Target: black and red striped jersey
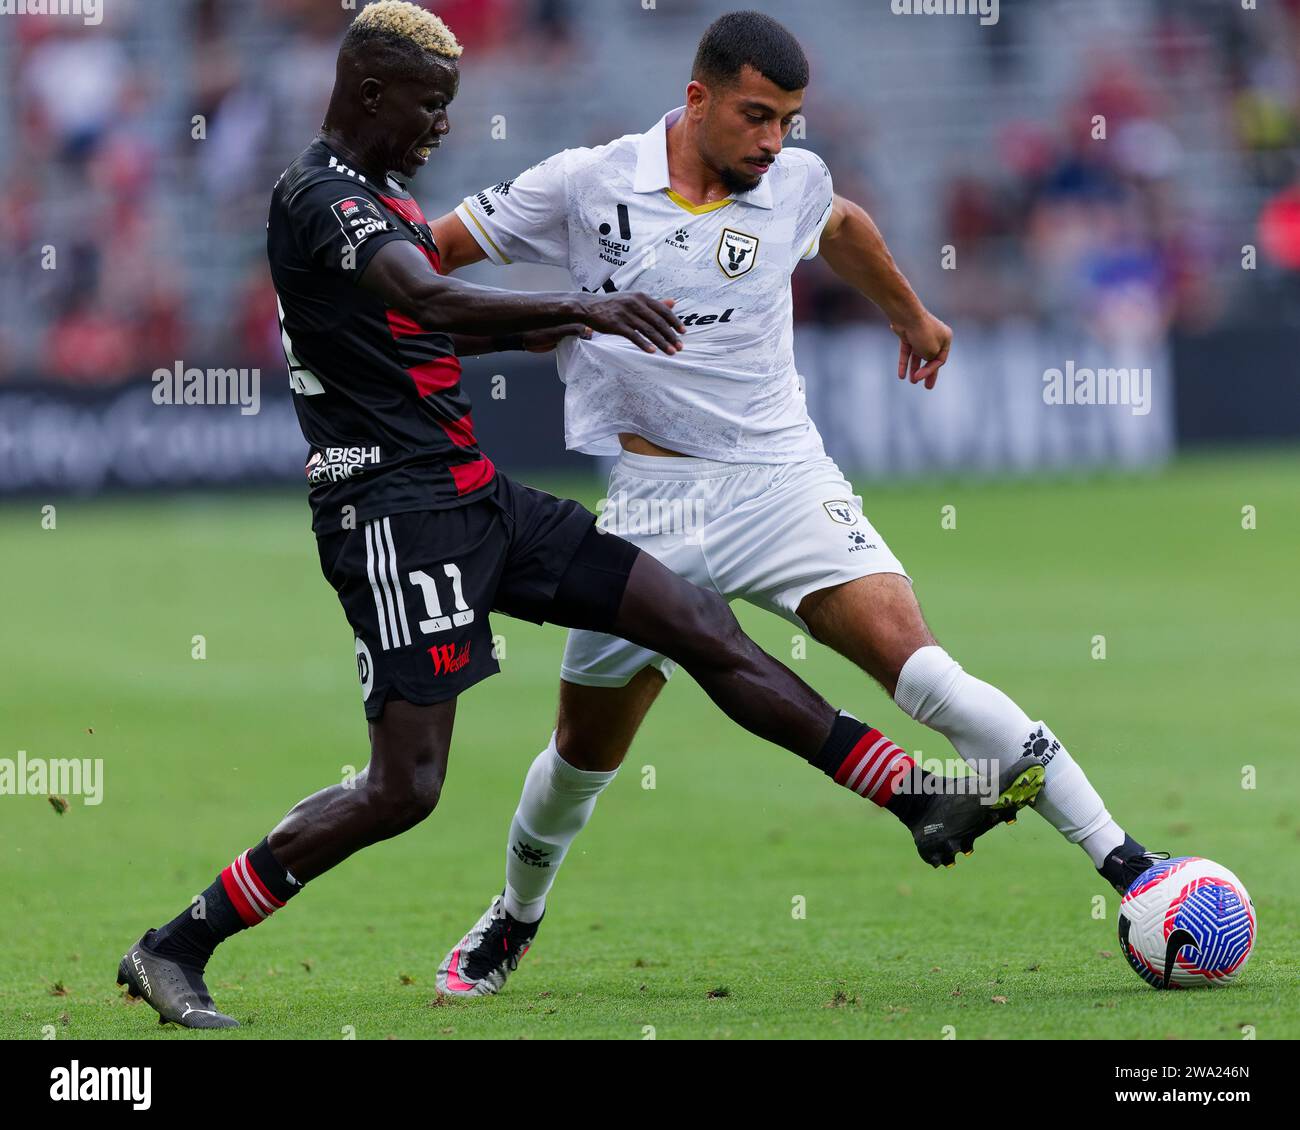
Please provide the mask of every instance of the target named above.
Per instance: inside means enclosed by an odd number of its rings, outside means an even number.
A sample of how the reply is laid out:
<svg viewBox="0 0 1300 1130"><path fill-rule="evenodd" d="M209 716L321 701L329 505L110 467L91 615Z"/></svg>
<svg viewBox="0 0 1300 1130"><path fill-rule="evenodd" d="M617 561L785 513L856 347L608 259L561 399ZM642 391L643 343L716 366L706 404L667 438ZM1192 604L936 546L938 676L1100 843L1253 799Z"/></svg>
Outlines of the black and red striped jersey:
<svg viewBox="0 0 1300 1130"><path fill-rule="evenodd" d="M481 498L489 489L496 471L475 440L469 399L461 388L461 369L448 334L427 331L356 283L377 250L392 240L405 239L418 245L436 271L441 263L426 220L415 200L390 177L380 185L349 166L319 138L298 156L276 182L269 213L267 243L271 274L278 298L282 339L298 418L310 450L305 468L315 531L319 532L397 512L455 507Z"/></svg>

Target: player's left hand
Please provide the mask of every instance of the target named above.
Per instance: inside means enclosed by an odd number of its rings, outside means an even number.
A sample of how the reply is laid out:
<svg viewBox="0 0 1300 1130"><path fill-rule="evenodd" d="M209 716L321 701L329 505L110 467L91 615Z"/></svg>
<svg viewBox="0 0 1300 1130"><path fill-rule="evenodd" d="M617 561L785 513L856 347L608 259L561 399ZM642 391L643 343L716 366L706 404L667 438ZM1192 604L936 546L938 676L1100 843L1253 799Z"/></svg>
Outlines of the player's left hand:
<svg viewBox="0 0 1300 1130"><path fill-rule="evenodd" d="M949 326L925 310L915 320L905 323L891 323L890 328L900 339L898 374L900 380L910 375L911 383L924 382L926 389L934 389L940 367L947 361L954 331Z"/></svg>
<svg viewBox="0 0 1300 1130"><path fill-rule="evenodd" d="M554 350L561 340L569 336L577 336L583 339L590 339L593 332L590 327L580 324L567 324L543 330L528 331L522 335L524 350L531 352L543 353Z"/></svg>

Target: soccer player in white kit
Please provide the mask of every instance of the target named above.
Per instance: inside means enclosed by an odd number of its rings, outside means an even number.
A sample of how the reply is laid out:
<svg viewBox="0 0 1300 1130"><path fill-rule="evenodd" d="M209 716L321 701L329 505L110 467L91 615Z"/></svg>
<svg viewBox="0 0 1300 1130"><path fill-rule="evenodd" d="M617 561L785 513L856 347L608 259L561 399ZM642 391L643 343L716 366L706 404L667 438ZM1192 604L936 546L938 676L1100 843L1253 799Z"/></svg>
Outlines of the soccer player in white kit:
<svg viewBox="0 0 1300 1130"><path fill-rule="evenodd" d="M992 777L1029 753L1044 767L1036 810L1088 855L1103 877L1122 892L1153 858L1112 819L1099 795L1053 733L999 690L966 672L929 633L905 569L863 513L862 501L824 450L794 363L790 275L801 261L821 253L835 273L883 308L901 342L898 376L932 389L951 343L951 329L928 312L899 271L867 213L833 193L831 174L814 152L782 145L808 82L808 62L793 35L766 15L737 11L715 21L700 41L684 105L647 130L595 148L568 149L472 197L431 226L446 270L477 261L543 263L567 268L575 285L589 291L633 289L675 299L675 312L687 327L684 350L674 355L645 352L615 335L565 339L558 348L568 448L617 457L601 522L698 585L775 612L851 660L884 686L904 712L943 734L977 771ZM674 669L671 661L612 636L571 630L564 654L556 731L528 772L508 839L506 889L444 960L436 976L440 990L467 995L496 993L532 942L559 864L622 762L640 723Z"/></svg>

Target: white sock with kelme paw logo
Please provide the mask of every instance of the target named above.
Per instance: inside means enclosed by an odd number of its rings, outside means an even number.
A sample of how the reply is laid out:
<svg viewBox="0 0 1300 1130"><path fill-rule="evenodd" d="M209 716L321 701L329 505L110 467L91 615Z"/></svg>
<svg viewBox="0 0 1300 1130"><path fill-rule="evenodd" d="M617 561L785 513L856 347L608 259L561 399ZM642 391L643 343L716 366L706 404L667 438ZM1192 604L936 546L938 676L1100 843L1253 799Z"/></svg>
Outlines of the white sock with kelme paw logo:
<svg viewBox="0 0 1300 1130"><path fill-rule="evenodd" d="M571 765L559 755L554 731L547 747L536 757L527 774L520 801L511 825L506 855L505 909L513 918L526 923L537 922L544 912L546 896L554 882L556 872L573 840L588 822L599 795L616 776L617 770L602 772L581 770Z"/></svg>
<svg viewBox="0 0 1300 1130"><path fill-rule="evenodd" d="M995 687L968 674L943 648L933 645L920 648L902 665L894 699L908 715L945 735L965 761L978 768L981 763L1001 771L1028 753L1043 761L1046 780L1033 807L1069 841L1080 845L1099 868L1107 853L1124 842L1124 832L1110 816L1102 800L1081 769L1042 722L1034 723L1014 701Z"/></svg>

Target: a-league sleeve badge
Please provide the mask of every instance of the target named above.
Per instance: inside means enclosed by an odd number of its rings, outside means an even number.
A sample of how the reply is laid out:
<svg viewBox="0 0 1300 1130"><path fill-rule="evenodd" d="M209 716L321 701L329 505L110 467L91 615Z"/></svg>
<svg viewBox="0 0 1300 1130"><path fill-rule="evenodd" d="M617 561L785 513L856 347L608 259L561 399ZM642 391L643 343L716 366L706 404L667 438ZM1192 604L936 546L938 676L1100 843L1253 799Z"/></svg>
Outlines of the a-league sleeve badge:
<svg viewBox="0 0 1300 1130"><path fill-rule="evenodd" d="M338 201L331 208L343 232L344 237L350 247L357 249L365 239L378 232L392 230L392 226L373 202L364 196L354 195Z"/></svg>

